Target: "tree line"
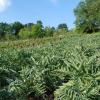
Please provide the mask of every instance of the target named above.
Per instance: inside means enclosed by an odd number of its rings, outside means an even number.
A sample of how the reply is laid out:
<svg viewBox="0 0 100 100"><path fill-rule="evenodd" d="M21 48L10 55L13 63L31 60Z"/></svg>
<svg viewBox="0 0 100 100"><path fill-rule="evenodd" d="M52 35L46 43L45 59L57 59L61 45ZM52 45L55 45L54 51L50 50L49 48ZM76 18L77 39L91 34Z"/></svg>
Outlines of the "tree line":
<svg viewBox="0 0 100 100"><path fill-rule="evenodd" d="M20 22L15 22L10 24L2 22L0 24L0 39L17 39L22 38L20 39L33 38L40 38L49 36L53 36L55 32L56 34L58 32L63 33L64 33L68 32L68 28L66 24L65 23L59 24L57 28L53 27L47 27L49 26L44 27L42 21L38 20L36 24L32 23L23 24ZM74 30L79 33L91 33L100 31L100 0L82 0L74 10L74 13L76 17L75 26L76 26Z"/></svg>
<svg viewBox="0 0 100 100"><path fill-rule="evenodd" d="M22 38L20 39L33 38L41 38L51 36L53 36L54 33L61 30L62 31L67 32L68 30L68 28L66 24L65 23L59 24L57 28L48 26L44 27L42 21L39 20L35 23L37 24L32 23L22 24L21 22L17 22L19 21L10 24L1 22L0 25L0 39L8 39L6 40L11 39L18 39Z"/></svg>

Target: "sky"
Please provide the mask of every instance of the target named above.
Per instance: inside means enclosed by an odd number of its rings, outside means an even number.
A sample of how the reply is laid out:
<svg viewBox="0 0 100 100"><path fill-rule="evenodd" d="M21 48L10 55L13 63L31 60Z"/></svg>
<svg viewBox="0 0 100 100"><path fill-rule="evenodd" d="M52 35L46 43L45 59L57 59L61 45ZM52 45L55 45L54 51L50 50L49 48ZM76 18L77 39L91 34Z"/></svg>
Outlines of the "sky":
<svg viewBox="0 0 100 100"><path fill-rule="evenodd" d="M65 23L67 24L69 28L73 28L74 26L75 17L74 14L73 10L78 4L81 0L0 0L0 22L5 22L12 23L16 21L19 21L23 23L27 23L31 22L36 23L37 20L41 20L43 22L44 26L52 26L57 27L57 25L61 23Z"/></svg>

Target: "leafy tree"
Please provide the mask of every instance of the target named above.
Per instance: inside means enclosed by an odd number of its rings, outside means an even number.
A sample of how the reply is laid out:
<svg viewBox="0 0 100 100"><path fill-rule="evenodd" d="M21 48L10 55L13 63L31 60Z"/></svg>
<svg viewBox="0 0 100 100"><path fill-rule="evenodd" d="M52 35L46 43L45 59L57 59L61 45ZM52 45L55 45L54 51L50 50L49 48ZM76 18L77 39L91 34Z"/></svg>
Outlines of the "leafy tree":
<svg viewBox="0 0 100 100"><path fill-rule="evenodd" d="M51 27L51 29L55 32L56 31L55 27Z"/></svg>
<svg viewBox="0 0 100 100"><path fill-rule="evenodd" d="M34 33L32 31L32 27L34 26L28 26L23 28L22 28L19 33L19 35L18 33L19 38L25 39L26 38L32 38Z"/></svg>
<svg viewBox="0 0 100 100"><path fill-rule="evenodd" d="M34 34L35 39L36 38L40 38L44 37L45 33L44 35L44 31L42 25L43 24L38 24L38 23L32 27L32 31Z"/></svg>
<svg viewBox="0 0 100 100"><path fill-rule="evenodd" d="M54 29L49 27L45 27L44 32L45 30L45 36L53 36L54 32Z"/></svg>
<svg viewBox="0 0 100 100"><path fill-rule="evenodd" d="M23 26L25 27L31 27L35 24L33 23L28 23Z"/></svg>
<svg viewBox="0 0 100 100"><path fill-rule="evenodd" d="M15 22L11 24L12 32L12 34L17 35L18 35L19 31L23 28L23 24L19 22Z"/></svg>
<svg viewBox="0 0 100 100"><path fill-rule="evenodd" d="M82 0L79 4L74 11L76 18L76 22L75 22L77 30L82 31L80 32L85 32L90 33L98 31L100 27L100 0Z"/></svg>
<svg viewBox="0 0 100 100"><path fill-rule="evenodd" d="M64 23L58 25L58 29L66 29L64 30L68 31L68 28L66 24Z"/></svg>
<svg viewBox="0 0 100 100"><path fill-rule="evenodd" d="M57 30L57 34L64 34L68 32L68 28L66 24L64 23L60 24L59 23Z"/></svg>
<svg viewBox="0 0 100 100"><path fill-rule="evenodd" d="M38 20L37 23L37 25L41 26L41 28L43 28L43 24L41 20Z"/></svg>
<svg viewBox="0 0 100 100"><path fill-rule="evenodd" d="M4 37L6 35L4 34L9 34L11 32L11 28L9 24L5 23L1 22L3 23L0 23L0 37Z"/></svg>
<svg viewBox="0 0 100 100"><path fill-rule="evenodd" d="M24 38L33 38L31 37L35 38L39 38L44 37L45 33L44 35L44 30L42 29L41 24L35 24L29 27L24 27L24 28L20 30L19 35L19 37Z"/></svg>

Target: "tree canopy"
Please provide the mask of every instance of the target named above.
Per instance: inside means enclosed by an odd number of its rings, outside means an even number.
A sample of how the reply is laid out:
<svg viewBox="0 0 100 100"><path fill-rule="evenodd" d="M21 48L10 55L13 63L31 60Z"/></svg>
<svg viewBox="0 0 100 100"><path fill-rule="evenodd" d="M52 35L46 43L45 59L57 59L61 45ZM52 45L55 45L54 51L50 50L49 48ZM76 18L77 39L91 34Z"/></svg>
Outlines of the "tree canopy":
<svg viewBox="0 0 100 100"><path fill-rule="evenodd" d="M67 23L63 23L58 25L58 29L66 29L68 32L68 28L66 24Z"/></svg>
<svg viewBox="0 0 100 100"><path fill-rule="evenodd" d="M82 32L85 32L90 33L98 31L100 27L100 0L82 0L79 4L74 11L76 18L75 25L76 23L76 28Z"/></svg>

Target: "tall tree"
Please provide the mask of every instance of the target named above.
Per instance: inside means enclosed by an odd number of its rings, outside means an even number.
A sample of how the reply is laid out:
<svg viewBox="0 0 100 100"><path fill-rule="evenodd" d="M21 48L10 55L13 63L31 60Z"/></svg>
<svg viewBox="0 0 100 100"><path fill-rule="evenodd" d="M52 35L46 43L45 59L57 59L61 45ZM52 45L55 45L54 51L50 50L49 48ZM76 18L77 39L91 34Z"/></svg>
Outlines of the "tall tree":
<svg viewBox="0 0 100 100"><path fill-rule="evenodd" d="M12 29L12 33L15 35L18 35L19 31L23 28L23 24L19 22L15 22L11 24Z"/></svg>
<svg viewBox="0 0 100 100"><path fill-rule="evenodd" d="M6 23L1 22L0 25L0 37L6 36L4 35L10 33L10 25Z"/></svg>
<svg viewBox="0 0 100 100"><path fill-rule="evenodd" d="M99 30L100 24L100 0L82 0L79 4L74 11L76 18L75 25L76 23L76 28L82 32L84 32L91 33Z"/></svg>
<svg viewBox="0 0 100 100"><path fill-rule="evenodd" d="M67 25L64 23L58 25L58 29L66 29L68 32L68 28Z"/></svg>
<svg viewBox="0 0 100 100"><path fill-rule="evenodd" d="M37 22L37 26L38 25L42 28L43 28L43 24L41 20L38 20Z"/></svg>

